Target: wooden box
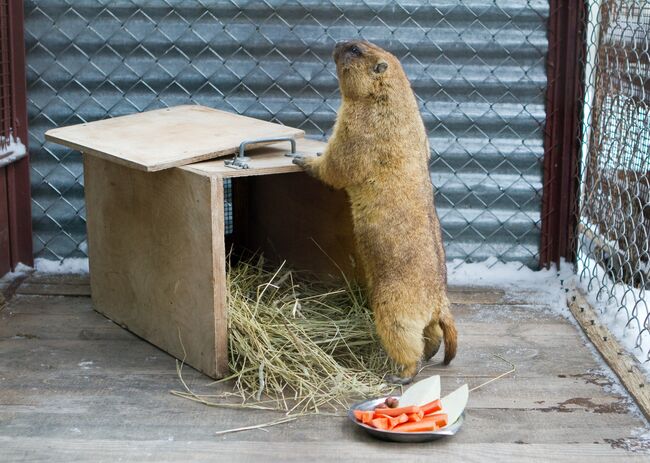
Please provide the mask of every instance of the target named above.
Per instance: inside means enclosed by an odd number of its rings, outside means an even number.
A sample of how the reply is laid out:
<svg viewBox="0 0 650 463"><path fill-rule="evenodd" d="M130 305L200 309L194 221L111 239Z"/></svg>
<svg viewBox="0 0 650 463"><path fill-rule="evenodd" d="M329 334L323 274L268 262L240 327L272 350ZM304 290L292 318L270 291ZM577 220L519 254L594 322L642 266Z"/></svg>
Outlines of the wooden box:
<svg viewBox="0 0 650 463"><path fill-rule="evenodd" d="M289 143L261 144L245 153L250 158L248 169L234 169L225 165L224 159L199 162L195 161L233 153L243 138L254 139L278 136L302 137L302 131L197 106L183 106L48 131L46 138L78 149L83 152L91 289L95 309L136 334L211 377L218 378L228 374L226 261L230 246L263 252L266 258L323 275L337 275L340 267L349 274L354 273L351 219L346 194L328 188L308 177L288 158ZM299 138L297 145L298 151L310 155L323 150L324 143ZM232 207L233 232L226 237L224 229L228 205ZM224 202L224 182L231 182L232 202Z"/></svg>

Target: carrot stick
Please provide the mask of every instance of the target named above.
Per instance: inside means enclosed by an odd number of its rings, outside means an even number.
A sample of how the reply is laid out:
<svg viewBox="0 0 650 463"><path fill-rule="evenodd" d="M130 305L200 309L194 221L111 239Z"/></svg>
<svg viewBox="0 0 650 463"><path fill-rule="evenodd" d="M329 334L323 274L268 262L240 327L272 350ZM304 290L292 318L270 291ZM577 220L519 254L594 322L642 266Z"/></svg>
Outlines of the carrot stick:
<svg viewBox="0 0 650 463"><path fill-rule="evenodd" d="M413 413L407 415L409 419L408 420L408 421L413 422L418 422L422 420L424 416L424 413L420 410L419 412Z"/></svg>
<svg viewBox="0 0 650 463"><path fill-rule="evenodd" d="M392 431L401 432L425 432L432 431L436 429L436 425L433 421L429 420L422 420L418 422L409 422L396 426Z"/></svg>
<svg viewBox="0 0 650 463"><path fill-rule="evenodd" d="M438 399L423 405L420 407L424 413L426 415L437 412L441 410L442 410L442 404L440 400L441 399Z"/></svg>
<svg viewBox="0 0 650 463"><path fill-rule="evenodd" d="M373 418L370 424L374 427L378 429L384 430L388 430L389 428L388 419L386 418Z"/></svg>
<svg viewBox="0 0 650 463"><path fill-rule="evenodd" d="M435 414L424 416L426 417L422 420L432 421L440 428L447 426L448 422L448 415L443 413L439 414Z"/></svg>
<svg viewBox="0 0 650 463"><path fill-rule="evenodd" d="M416 413L421 410L419 406L407 406L409 407L387 408L376 408L374 413L381 414L391 416L398 416L404 413L408 415L409 414Z"/></svg>
<svg viewBox="0 0 650 463"><path fill-rule="evenodd" d="M379 414L377 416L381 418L386 418L388 422L388 429L391 430L396 426L400 424L404 423L408 421L408 417L406 414L402 414L397 417L391 417L387 415L383 415Z"/></svg>
<svg viewBox="0 0 650 463"><path fill-rule="evenodd" d="M374 412L372 411L358 410L354 410L353 413L356 419L364 424L369 424L374 417Z"/></svg>
<svg viewBox="0 0 650 463"><path fill-rule="evenodd" d="M433 415L426 416L418 421L411 421L399 425L392 429L393 430L399 432L428 432L437 430L447 426L448 418L447 414L431 414Z"/></svg>

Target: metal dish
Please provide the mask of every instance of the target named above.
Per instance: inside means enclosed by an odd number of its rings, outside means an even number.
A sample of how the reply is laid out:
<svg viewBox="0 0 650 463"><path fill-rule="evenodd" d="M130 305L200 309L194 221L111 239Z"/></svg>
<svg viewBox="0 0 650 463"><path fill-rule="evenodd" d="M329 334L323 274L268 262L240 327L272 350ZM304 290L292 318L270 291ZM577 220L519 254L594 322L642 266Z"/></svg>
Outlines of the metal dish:
<svg viewBox="0 0 650 463"><path fill-rule="evenodd" d="M354 410L362 410L367 411L374 410L376 406L384 402L386 398L384 397L361 402L354 405L348 410L348 417L351 421L374 437L388 441L414 443L431 441L456 434L463 424L464 418L464 413L452 424L441 430L428 432L400 432L381 430L369 426L357 421L353 413Z"/></svg>

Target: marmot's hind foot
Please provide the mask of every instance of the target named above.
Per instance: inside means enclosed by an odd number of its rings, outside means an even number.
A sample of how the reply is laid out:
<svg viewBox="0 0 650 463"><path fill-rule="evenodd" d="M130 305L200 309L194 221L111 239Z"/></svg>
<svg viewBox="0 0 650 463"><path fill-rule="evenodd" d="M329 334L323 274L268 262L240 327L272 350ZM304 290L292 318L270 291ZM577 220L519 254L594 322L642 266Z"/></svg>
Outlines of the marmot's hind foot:
<svg viewBox="0 0 650 463"><path fill-rule="evenodd" d="M414 379L418 373L421 365L420 362L412 364L408 366L404 366L400 375L389 374L384 378L387 383L394 384L403 385L410 384Z"/></svg>

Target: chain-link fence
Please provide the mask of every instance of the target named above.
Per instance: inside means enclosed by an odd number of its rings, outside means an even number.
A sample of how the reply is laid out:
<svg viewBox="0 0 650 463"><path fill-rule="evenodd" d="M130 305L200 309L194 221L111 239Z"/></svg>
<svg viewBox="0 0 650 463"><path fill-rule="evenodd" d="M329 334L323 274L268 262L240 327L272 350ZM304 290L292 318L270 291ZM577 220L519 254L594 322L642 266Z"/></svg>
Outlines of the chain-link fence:
<svg viewBox="0 0 650 463"><path fill-rule="evenodd" d="M49 128L191 102L304 128L310 136L326 137L331 130L340 100L331 52L337 40L363 37L391 51L400 58L417 94L430 138L432 179L438 189L437 204L449 259L480 260L492 256L536 266L539 255L547 33L548 2L544 0L461 0L441 2L356 0L337 1L303 0L296 1L68 0L29 0L25 2L28 63L28 94L32 158L34 243L37 256L56 259L84 256L86 251L82 167L79 154L43 141L43 132Z"/></svg>
<svg viewBox="0 0 650 463"><path fill-rule="evenodd" d="M583 142L577 252L578 274L589 291L599 302L604 314L615 326L616 333L645 360L650 360L650 302L646 298L650 283L650 1L590 0L588 11L585 62L586 93L583 120Z"/></svg>

